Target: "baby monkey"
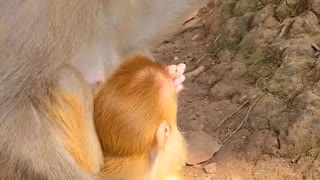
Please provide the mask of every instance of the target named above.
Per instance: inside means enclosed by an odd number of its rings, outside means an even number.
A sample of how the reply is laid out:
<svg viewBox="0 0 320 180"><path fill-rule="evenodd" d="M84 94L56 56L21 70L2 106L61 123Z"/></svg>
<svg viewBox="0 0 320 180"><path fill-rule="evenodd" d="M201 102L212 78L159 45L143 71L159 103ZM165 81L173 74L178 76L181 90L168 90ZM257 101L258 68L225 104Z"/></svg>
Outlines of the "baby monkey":
<svg viewBox="0 0 320 180"><path fill-rule="evenodd" d="M95 97L94 106L95 123L98 135L100 139L104 157L104 165L101 170L102 176L109 176L122 179L137 180L159 180L180 179L179 175L179 171L182 166L185 153L184 140L177 127L177 95L183 88L182 83L185 79L184 75L185 65L183 64L169 66L165 68L161 65L146 58L141 56L136 56L131 58L120 66L99 89Z"/></svg>

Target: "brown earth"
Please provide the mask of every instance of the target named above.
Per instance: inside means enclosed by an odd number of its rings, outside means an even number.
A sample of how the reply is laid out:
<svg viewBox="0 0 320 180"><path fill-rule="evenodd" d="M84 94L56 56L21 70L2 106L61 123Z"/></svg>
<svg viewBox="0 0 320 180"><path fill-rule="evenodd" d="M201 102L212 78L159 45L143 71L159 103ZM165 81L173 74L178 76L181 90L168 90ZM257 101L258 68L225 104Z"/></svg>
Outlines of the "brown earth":
<svg viewBox="0 0 320 180"><path fill-rule="evenodd" d="M184 25L185 29L169 40L165 42L158 48L154 50L155 56L165 64L177 64L183 62L187 64L187 79L185 83L186 88L180 97L179 114L178 121L182 131L193 131L202 130L222 144L222 148L208 161L194 166L186 166L183 173L186 179L235 180L271 180L320 179L320 60L320 47L316 45L320 42L320 0L215 0L207 6L201 9L198 14Z"/></svg>

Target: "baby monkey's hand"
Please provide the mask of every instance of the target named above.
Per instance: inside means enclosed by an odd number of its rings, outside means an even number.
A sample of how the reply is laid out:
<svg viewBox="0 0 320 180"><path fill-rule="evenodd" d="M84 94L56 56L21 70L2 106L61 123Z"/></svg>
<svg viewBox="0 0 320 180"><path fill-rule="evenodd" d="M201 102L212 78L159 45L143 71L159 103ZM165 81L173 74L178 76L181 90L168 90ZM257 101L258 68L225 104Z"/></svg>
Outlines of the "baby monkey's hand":
<svg viewBox="0 0 320 180"><path fill-rule="evenodd" d="M185 73L186 65L183 63L178 64L180 65L170 65L166 67L166 69L172 77L173 78L173 82L177 92L178 94L183 88L183 83L185 80L184 71Z"/></svg>

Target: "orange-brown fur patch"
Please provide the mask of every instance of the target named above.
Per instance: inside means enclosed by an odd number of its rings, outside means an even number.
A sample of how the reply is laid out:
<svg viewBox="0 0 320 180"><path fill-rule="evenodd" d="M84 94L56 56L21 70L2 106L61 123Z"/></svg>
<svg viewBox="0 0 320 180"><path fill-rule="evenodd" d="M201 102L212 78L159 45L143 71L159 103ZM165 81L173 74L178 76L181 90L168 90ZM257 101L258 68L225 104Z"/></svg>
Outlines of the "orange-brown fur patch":
<svg viewBox="0 0 320 180"><path fill-rule="evenodd" d="M169 137L165 147L164 151L160 152L158 156L158 163L155 176L157 177L157 180L166 180L169 176L173 176L174 174L177 179L179 177L179 173L183 166L185 161L185 142L182 135L181 134L177 128L176 128L174 129L173 129L171 134Z"/></svg>
<svg viewBox="0 0 320 180"><path fill-rule="evenodd" d="M86 112L86 102L82 102L78 96L69 94L69 93L54 89L49 92L52 98L51 104L47 104L48 112L56 122L57 122L61 129L63 140L67 149L72 156L82 169L91 174L96 172L94 170L95 163L91 157L94 152L92 152L89 146L88 137L88 128Z"/></svg>
<svg viewBox="0 0 320 180"><path fill-rule="evenodd" d="M148 173L146 172L150 172L151 168L150 170L151 165L148 161L146 157L129 157L131 158L125 157L106 157L105 162L102 169L101 170L101 175L104 176L110 176L118 178L125 180L142 180L149 179Z"/></svg>
<svg viewBox="0 0 320 180"><path fill-rule="evenodd" d="M180 177L175 173L179 172L184 149L182 139L177 127L176 117L177 109L177 96L173 83L173 79L165 69L164 67L143 57L136 56L123 63L107 81L105 84L102 84L94 102L95 120L97 130L102 146L104 154L105 162L101 172L104 175L110 175L132 180L143 180L152 178L152 180L165 180L174 175L175 178ZM150 161L151 150L155 147L157 130L159 126L164 121L168 121L170 128L170 133L165 148L160 150L157 154L159 160Z"/></svg>
<svg viewBox="0 0 320 180"><path fill-rule="evenodd" d="M132 155L142 155L150 150L154 143L155 134L161 122L165 120L171 125L175 125L176 121L176 96L174 88L169 75L161 65L141 57L136 57L129 60L122 65L117 70L107 81L101 88L94 101L95 121L97 130L102 146L104 154L119 156ZM164 81L168 81L167 86L171 86L168 90L171 88L171 93L166 94L169 98L164 99L161 93L161 88Z"/></svg>

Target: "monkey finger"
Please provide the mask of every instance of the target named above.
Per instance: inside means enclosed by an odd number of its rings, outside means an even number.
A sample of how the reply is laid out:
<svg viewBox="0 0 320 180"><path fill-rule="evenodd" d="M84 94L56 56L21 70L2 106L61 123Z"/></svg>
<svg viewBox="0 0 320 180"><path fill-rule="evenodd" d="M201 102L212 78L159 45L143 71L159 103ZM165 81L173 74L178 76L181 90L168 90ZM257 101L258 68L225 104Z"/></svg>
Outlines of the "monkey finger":
<svg viewBox="0 0 320 180"><path fill-rule="evenodd" d="M176 92L178 93L182 91L184 87L183 85L180 85L176 87Z"/></svg>
<svg viewBox="0 0 320 180"><path fill-rule="evenodd" d="M171 76L172 73L173 74L175 74L177 70L177 66L175 65L170 65L165 68Z"/></svg>
<svg viewBox="0 0 320 180"><path fill-rule="evenodd" d="M177 73L177 77L178 77L184 74L186 67L187 66L183 63L180 63L177 67L176 69Z"/></svg>
<svg viewBox="0 0 320 180"><path fill-rule="evenodd" d="M167 66L166 69L169 74L170 75L172 79L174 79L178 77L177 72L177 65L169 65L171 66Z"/></svg>
<svg viewBox="0 0 320 180"><path fill-rule="evenodd" d="M175 86L178 86L182 84L185 80L186 79L184 75L179 76L181 77L176 78L173 82Z"/></svg>

